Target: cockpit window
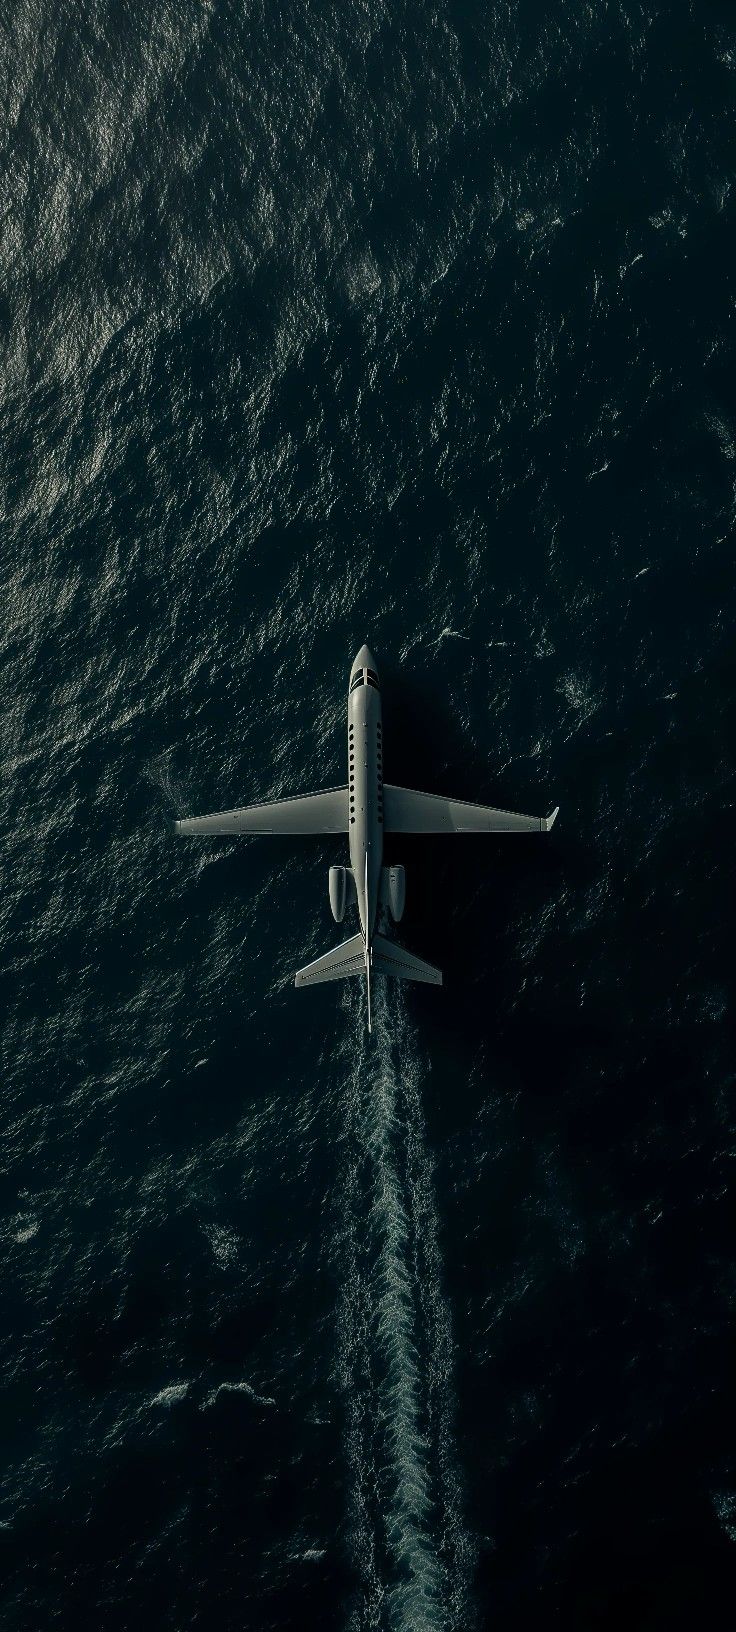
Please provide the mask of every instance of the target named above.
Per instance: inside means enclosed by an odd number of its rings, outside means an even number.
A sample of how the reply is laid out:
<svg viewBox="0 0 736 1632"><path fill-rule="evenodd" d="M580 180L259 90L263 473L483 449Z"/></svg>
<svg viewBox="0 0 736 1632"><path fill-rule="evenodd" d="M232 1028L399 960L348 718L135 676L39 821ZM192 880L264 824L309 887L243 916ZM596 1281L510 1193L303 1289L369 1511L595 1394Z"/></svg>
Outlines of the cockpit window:
<svg viewBox="0 0 736 1632"><path fill-rule="evenodd" d="M378 677L374 670L367 668L368 669L356 671L351 681L350 688L350 692L365 684L372 686L376 689L380 689L379 684Z"/></svg>

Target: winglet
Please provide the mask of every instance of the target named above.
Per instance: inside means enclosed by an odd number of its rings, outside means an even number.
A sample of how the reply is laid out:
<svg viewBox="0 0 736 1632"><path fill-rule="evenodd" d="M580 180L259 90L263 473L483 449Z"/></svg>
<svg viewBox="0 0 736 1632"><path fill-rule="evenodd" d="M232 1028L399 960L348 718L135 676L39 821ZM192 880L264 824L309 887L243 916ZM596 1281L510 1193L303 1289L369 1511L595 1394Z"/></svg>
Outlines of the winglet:
<svg viewBox="0 0 736 1632"><path fill-rule="evenodd" d="M548 817L542 819L541 826L542 831L549 832L551 829L556 819L559 812L559 806L557 806Z"/></svg>

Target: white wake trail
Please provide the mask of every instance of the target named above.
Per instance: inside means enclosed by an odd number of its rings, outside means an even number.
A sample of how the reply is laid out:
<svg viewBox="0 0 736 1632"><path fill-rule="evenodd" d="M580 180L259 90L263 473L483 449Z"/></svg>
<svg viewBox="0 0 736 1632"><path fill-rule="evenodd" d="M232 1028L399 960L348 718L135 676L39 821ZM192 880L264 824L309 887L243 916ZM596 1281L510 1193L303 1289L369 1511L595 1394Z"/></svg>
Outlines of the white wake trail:
<svg viewBox="0 0 736 1632"><path fill-rule="evenodd" d="M351 1475L351 1535L362 1590L350 1618L350 1632L452 1632L468 1626L468 1588L472 1550L462 1522L460 1485L453 1445L452 1344L449 1314L443 1294L431 1162L425 1139L421 1098L422 1067L400 989L381 986L375 994L373 1039L364 1039L353 1059L346 1094L341 1250L343 1285L340 1316L340 1374L346 1400L348 1461Z"/></svg>

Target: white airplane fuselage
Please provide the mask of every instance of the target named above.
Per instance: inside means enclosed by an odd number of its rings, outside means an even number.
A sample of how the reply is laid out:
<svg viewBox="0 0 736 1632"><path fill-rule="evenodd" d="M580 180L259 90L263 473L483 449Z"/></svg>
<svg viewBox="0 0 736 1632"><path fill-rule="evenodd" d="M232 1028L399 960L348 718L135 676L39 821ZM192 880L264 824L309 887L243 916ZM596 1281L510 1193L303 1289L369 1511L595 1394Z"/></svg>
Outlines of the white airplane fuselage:
<svg viewBox="0 0 736 1632"><path fill-rule="evenodd" d="M382 718L380 689L377 671L369 649L365 645L357 655L351 673L348 697L348 741L349 849L361 926L368 958L376 921L383 856L384 819Z"/></svg>

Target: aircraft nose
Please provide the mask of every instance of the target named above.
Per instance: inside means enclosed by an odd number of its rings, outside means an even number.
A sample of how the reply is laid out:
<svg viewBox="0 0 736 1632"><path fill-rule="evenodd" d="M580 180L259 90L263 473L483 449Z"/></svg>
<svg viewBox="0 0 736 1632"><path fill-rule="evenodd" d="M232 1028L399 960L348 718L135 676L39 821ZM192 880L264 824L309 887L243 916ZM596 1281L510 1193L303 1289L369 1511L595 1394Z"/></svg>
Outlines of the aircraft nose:
<svg viewBox="0 0 736 1632"><path fill-rule="evenodd" d="M368 667L375 669L375 662L368 647L365 643L358 652L354 661L353 668L358 669Z"/></svg>

